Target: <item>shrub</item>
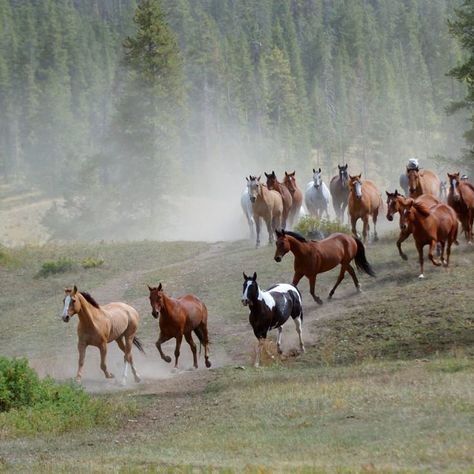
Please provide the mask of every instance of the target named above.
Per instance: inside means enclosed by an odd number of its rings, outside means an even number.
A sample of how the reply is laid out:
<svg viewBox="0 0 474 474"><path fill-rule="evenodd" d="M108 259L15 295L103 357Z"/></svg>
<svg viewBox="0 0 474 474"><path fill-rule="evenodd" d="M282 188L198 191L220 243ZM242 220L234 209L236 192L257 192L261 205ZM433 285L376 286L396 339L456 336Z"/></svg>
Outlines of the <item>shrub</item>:
<svg viewBox="0 0 474 474"><path fill-rule="evenodd" d="M48 261L43 263L41 268L39 272L38 271L38 276L42 277L46 277L52 274L63 273L72 270L75 266L75 262L67 258L61 258L55 261Z"/></svg>
<svg viewBox="0 0 474 474"><path fill-rule="evenodd" d="M81 266L86 269L93 268L101 266L104 262L104 260L100 258L89 257L85 259L81 262Z"/></svg>
<svg viewBox="0 0 474 474"><path fill-rule="evenodd" d="M324 238L333 233L339 232L351 234L349 226L342 224L336 220L332 221L328 219L322 219L312 216L305 216L300 219L295 227L295 231L308 238L320 239Z"/></svg>

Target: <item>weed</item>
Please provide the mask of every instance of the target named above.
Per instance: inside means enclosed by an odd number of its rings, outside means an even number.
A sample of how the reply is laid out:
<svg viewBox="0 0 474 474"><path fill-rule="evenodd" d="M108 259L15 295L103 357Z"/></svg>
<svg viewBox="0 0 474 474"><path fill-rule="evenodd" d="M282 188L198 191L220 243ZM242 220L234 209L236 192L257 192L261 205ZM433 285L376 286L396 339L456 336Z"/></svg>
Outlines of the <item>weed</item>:
<svg viewBox="0 0 474 474"><path fill-rule="evenodd" d="M53 274L62 273L68 272L73 270L76 266L75 262L70 259L66 258L61 258L55 261L47 261L43 263L41 268L37 275L39 277L46 277Z"/></svg>
<svg viewBox="0 0 474 474"><path fill-rule="evenodd" d="M88 257L83 260L82 259L81 265L84 269L95 268L103 265L105 259L92 257Z"/></svg>
<svg viewBox="0 0 474 474"><path fill-rule="evenodd" d="M319 239L324 238L333 233L340 232L350 234L350 230L348 226L343 224L336 220L332 221L329 219L319 218L312 216L305 216L300 219L294 229L306 237Z"/></svg>

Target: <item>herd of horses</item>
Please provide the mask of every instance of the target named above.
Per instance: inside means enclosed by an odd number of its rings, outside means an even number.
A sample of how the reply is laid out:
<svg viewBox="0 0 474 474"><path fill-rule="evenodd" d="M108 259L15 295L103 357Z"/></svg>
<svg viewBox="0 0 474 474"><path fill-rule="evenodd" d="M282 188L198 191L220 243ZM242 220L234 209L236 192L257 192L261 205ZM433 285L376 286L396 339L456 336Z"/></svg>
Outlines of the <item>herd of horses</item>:
<svg viewBox="0 0 474 474"><path fill-rule="evenodd" d="M300 350L305 352L302 332L303 306L298 284L303 277L308 278L311 297L320 305L322 301L315 291L316 276L340 265L339 275L329 294L330 299L347 272L351 277L358 292L360 286L354 267L374 278L375 272L367 260L364 245L368 240L370 216L374 226L374 240L377 240L376 224L378 215L384 208L381 194L374 183L357 175L350 175L347 164L338 166L338 174L330 180L329 188L323 183L321 168L313 170L312 180L306 185L304 195L297 185L294 172L285 174L283 182L279 182L274 171L265 174L267 181L261 183L261 177L249 175L241 203L253 237L255 227L256 245L260 244L261 219L266 223L270 243L276 242L274 260L279 263L288 252L294 255L294 273L292 283L278 283L266 290L259 289L256 272L250 277L243 273L244 282L241 302L250 309L249 320L258 341L256 352L255 365L259 365L263 344L269 330L278 329L277 348L281 353L282 326L290 317L294 320L300 344ZM400 234L396 244L401 258L407 259L401 248L401 243L413 234L419 258L420 270L419 278L424 278L423 246L429 245L429 258L435 266L449 265L451 246L457 243L458 227L460 223L468 243L472 244L474 212L474 187L458 173L449 173L447 186L431 171L415 168L402 173L400 184L406 187L406 196L399 193L386 191L387 220L392 221L395 213L400 214ZM79 321L77 329L79 358L76 380L81 381L86 349L90 345L98 347L100 352L100 366L106 378L114 377L106 368L107 343L115 341L124 354L123 384L126 380L129 366L137 383L141 379L133 363L132 345L144 352L142 344L136 336L139 319L137 310L124 303L111 303L100 306L88 292L81 292L75 287L65 289L62 318L67 323L73 315L78 315ZM172 358L163 352L161 345L172 338L177 339L174 354L177 369L183 336L192 350L194 368L198 367L197 349L192 336L193 332L204 347L205 366L212 367L209 357L208 314L206 306L197 296L189 295L174 298L166 294L161 283L156 287L148 287L152 315L159 320L160 333L155 345L161 358L170 364ZM329 217L328 207L331 198L337 219L343 222L347 207L353 235L334 233L322 240L308 240L297 233L284 229L292 227L301 212L303 200L309 213L320 218ZM356 224L359 219L363 220L362 241L357 237ZM440 260L433 255L439 245ZM447 188L445 203L443 197L443 188Z"/></svg>

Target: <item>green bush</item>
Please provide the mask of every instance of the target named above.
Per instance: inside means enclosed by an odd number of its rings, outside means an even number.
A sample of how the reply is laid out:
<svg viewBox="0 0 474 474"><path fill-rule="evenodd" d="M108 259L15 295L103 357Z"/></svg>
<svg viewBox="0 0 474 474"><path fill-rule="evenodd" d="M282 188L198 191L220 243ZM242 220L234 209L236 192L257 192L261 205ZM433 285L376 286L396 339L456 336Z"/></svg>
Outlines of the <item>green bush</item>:
<svg viewBox="0 0 474 474"><path fill-rule="evenodd" d="M38 276L42 277L46 277L53 274L62 273L67 272L73 270L75 266L75 262L67 258L61 258L55 261L48 261L43 263L41 268L39 272L38 271Z"/></svg>
<svg viewBox="0 0 474 474"><path fill-rule="evenodd" d="M314 238L319 239L324 238L333 233L340 232L350 234L351 232L349 226L342 224L336 220L322 219L312 216L303 216L298 222L294 229L297 232L308 238Z"/></svg>
<svg viewBox="0 0 474 474"><path fill-rule="evenodd" d="M81 262L81 266L86 269L93 268L101 266L104 262L104 260L100 258L89 257L85 259Z"/></svg>

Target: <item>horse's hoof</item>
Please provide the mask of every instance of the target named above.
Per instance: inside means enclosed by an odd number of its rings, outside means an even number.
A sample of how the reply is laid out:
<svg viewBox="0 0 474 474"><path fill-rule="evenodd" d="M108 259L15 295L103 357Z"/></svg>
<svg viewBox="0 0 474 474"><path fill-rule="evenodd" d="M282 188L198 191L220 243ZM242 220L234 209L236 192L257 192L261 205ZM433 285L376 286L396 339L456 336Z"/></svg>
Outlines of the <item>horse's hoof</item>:
<svg viewBox="0 0 474 474"><path fill-rule="evenodd" d="M424 279L425 278L424 274L420 274L418 277L418 279Z"/></svg>
<svg viewBox="0 0 474 474"><path fill-rule="evenodd" d="M281 347L280 349L278 346L277 351L279 355L283 354L283 350L282 352Z"/></svg>
<svg viewBox="0 0 474 474"><path fill-rule="evenodd" d="M405 261L409 260L408 259L407 255L403 254L400 255L403 260Z"/></svg>
<svg viewBox="0 0 474 474"><path fill-rule="evenodd" d="M170 356L164 356L164 360L168 363L170 363L172 360Z"/></svg>
<svg viewBox="0 0 474 474"><path fill-rule="evenodd" d="M207 358L205 361L205 364L208 369L209 368L210 368L212 364L211 363Z"/></svg>
<svg viewBox="0 0 474 474"><path fill-rule="evenodd" d="M331 291L328 296L328 300L331 300L333 296L334 293Z"/></svg>
<svg viewBox="0 0 474 474"><path fill-rule="evenodd" d="M125 385L126 387L126 380L127 379L123 378L120 383L120 386L124 387Z"/></svg>
<svg viewBox="0 0 474 474"><path fill-rule="evenodd" d="M107 380L108 379L112 379L115 378L114 374L110 373L106 375Z"/></svg>
<svg viewBox="0 0 474 474"><path fill-rule="evenodd" d="M305 351L305 347L303 346L301 346L300 349L302 352L303 353L307 352Z"/></svg>
<svg viewBox="0 0 474 474"><path fill-rule="evenodd" d="M374 242L377 242L379 239L377 235L375 236L374 237Z"/></svg>
<svg viewBox="0 0 474 474"><path fill-rule="evenodd" d="M76 376L75 381L77 384L81 384L81 377L77 377Z"/></svg>
<svg viewBox="0 0 474 474"><path fill-rule="evenodd" d="M134 378L136 383L140 383L141 382L141 378L139 376L135 376L135 378Z"/></svg>
<svg viewBox="0 0 474 474"><path fill-rule="evenodd" d="M324 304L322 303L324 302L320 299L322 298L316 297L313 299L320 305Z"/></svg>
<svg viewBox="0 0 474 474"><path fill-rule="evenodd" d="M356 287L357 294L358 292L359 294L362 293L362 290L360 285Z"/></svg>

